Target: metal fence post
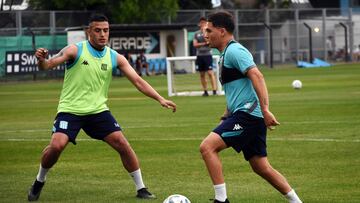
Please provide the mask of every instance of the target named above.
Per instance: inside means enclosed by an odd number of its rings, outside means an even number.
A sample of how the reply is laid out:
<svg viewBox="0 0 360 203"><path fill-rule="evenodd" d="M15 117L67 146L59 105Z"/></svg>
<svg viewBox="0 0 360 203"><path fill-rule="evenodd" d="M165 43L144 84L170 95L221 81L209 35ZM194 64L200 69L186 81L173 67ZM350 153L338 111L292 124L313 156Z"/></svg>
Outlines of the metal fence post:
<svg viewBox="0 0 360 203"><path fill-rule="evenodd" d="M345 42L345 49L344 47L345 55L345 61L348 61L349 60L348 47L348 34L347 27L344 23L340 22L339 24L344 28Z"/></svg>
<svg viewBox="0 0 360 203"><path fill-rule="evenodd" d="M266 56L267 60L267 64L268 63L270 62L271 64L270 57L271 59L270 50L270 39L268 39L267 42L267 55L266 53L267 57ZM270 16L269 12L270 13L269 9L266 9L265 12L265 23L266 25L270 25ZM267 33L268 35L266 36L269 36L270 29L269 31L268 29Z"/></svg>
<svg viewBox="0 0 360 203"><path fill-rule="evenodd" d="M326 41L326 11L327 11L326 9L322 9L322 22L323 20L322 27L322 32L323 40L322 38L323 44L323 48L324 52L323 55L325 62L328 58L327 52Z"/></svg>
<svg viewBox="0 0 360 203"><path fill-rule="evenodd" d="M304 25L308 28L309 34L309 53L310 51L309 55L310 53L309 62L312 63L313 61L313 57L312 42L312 29L308 24L304 22Z"/></svg>
<svg viewBox="0 0 360 203"><path fill-rule="evenodd" d="M295 11L295 37L296 43L295 41L296 47L296 62L300 61L299 60L299 11L297 8Z"/></svg>
<svg viewBox="0 0 360 203"><path fill-rule="evenodd" d="M354 34L353 23L352 14L353 12L352 8L349 8L349 19L348 23L349 29L349 47L350 53L349 60L352 61L353 52L354 44Z"/></svg>
<svg viewBox="0 0 360 203"><path fill-rule="evenodd" d="M200 12L200 16L205 17L206 17L206 13L205 10L203 10Z"/></svg>
<svg viewBox="0 0 360 203"><path fill-rule="evenodd" d="M55 50L56 48L56 40L55 42L56 34L55 36L56 32L56 22L55 11L51 11L49 14L49 18L50 30L50 34L52 38L52 49Z"/></svg>
<svg viewBox="0 0 360 203"><path fill-rule="evenodd" d="M21 36L23 35L22 26L22 11L20 10L18 11L16 11L16 24L17 32L17 36Z"/></svg>
<svg viewBox="0 0 360 203"><path fill-rule="evenodd" d="M269 32L269 37L270 47L269 45L270 51L270 68L273 68L273 41L272 28L268 25L265 23L264 24L265 28L267 28Z"/></svg>
<svg viewBox="0 0 360 203"><path fill-rule="evenodd" d="M236 10L234 11L235 15L234 18L235 16L235 26L234 35L237 37L234 39L238 40L239 38L239 19L238 10Z"/></svg>

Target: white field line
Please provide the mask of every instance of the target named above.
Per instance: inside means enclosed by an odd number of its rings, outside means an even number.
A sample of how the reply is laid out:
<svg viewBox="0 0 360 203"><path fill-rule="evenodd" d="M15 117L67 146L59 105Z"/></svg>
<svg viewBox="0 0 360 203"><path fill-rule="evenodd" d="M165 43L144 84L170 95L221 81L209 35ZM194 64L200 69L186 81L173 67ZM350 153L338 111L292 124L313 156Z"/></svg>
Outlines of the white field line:
<svg viewBox="0 0 360 203"><path fill-rule="evenodd" d="M194 124L171 124L173 125L167 124L158 124L156 125L130 125L125 127L121 126L123 130L130 129L152 128L168 128L183 127L187 127L194 126ZM51 127L50 125L48 129L28 129L10 130L4 130L0 131L0 135L4 134L19 133L27 133L46 132L51 132ZM198 126L203 125L209 125L206 123L197 123L196 125Z"/></svg>
<svg viewBox="0 0 360 203"><path fill-rule="evenodd" d="M340 142L359 143L360 139L346 140L342 139L322 138L268 138L269 141L286 141L309 142ZM192 127L204 125L209 125L209 123L197 123L195 124L168 124L146 125L133 125L135 126L130 125L122 129L126 129L153 128L163 128L188 127ZM127 138L131 141L173 141L180 140L178 141L195 140L202 140L203 138L196 137L198 138ZM32 129L10 130L4 130L0 131L0 135L4 135L16 133L32 133L49 132L49 136L52 129L48 128L49 129ZM283 122L283 125L313 124L320 123L327 123L331 124L342 123L360 123L357 121L346 121L340 120L342 121L305 121L287 122ZM18 141L20 142L27 141L31 142L36 141L49 141L51 138L33 138L35 139L29 138L0 138L0 142L11 141ZM76 141L97 141L93 139L87 138L80 139L80 138Z"/></svg>
<svg viewBox="0 0 360 203"><path fill-rule="evenodd" d="M293 142L326 142L345 143L360 143L360 139L349 140L345 140L328 138L269 138L266 140L271 141ZM204 138L195 137L197 138L128 138L129 141L200 141ZM46 139L44 138L0 138L0 142L40 142L44 141L48 142L50 141L50 137ZM84 141L86 142L99 141L94 139L88 138L79 138L75 140L78 142L82 142Z"/></svg>
<svg viewBox="0 0 360 203"><path fill-rule="evenodd" d="M170 124L162 123L164 124L138 125L131 125L131 124L124 127L124 126L120 125L124 130L129 129L153 128L167 128L186 127L193 127L200 126L209 125L209 123L200 123L192 124L194 123L184 124ZM342 120L340 121L302 121L286 122L282 122L282 125L289 125L308 124L339 124L343 123L352 124L360 124L360 121L348 121ZM27 133L46 132L50 132L51 130L51 126L48 127L50 128L44 129L23 129L5 130L1 130L1 125L0 127L0 135L4 134L19 133ZM39 123L46 123L44 122L33 122L34 124ZM216 125L215 123L212 127L215 129ZM213 129L211 127L210 126L209 130Z"/></svg>

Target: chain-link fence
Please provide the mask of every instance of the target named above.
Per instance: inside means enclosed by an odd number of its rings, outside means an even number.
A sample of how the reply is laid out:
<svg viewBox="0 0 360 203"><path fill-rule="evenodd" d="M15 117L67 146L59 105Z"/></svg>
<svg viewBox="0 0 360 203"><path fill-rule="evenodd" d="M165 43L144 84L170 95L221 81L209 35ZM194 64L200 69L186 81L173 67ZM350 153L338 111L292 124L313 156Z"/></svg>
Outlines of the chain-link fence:
<svg viewBox="0 0 360 203"><path fill-rule="evenodd" d="M342 9L264 9L260 10L229 10L234 15L236 26L234 34L237 40L248 48L254 56L257 63L264 64L269 64L271 58L274 63L293 63L300 60L309 61L311 57L332 61L340 61L356 59L360 58L359 48L360 40L360 13L356 12L351 9L346 10ZM5 68L5 52L17 50L28 51L34 49L34 42L53 49L59 49L66 44L66 28L85 26L92 13L91 11L1 11L0 16L0 75L3 76ZM177 13L175 18L165 17L161 21L147 22L153 25L182 25L191 32L196 30L198 19L202 16L206 16L214 10L182 10ZM116 22L110 20L111 24L116 24ZM43 40L39 40L38 36L42 36ZM270 38L270 30L272 34L272 39ZM272 41L272 50L270 45Z"/></svg>
<svg viewBox="0 0 360 203"><path fill-rule="evenodd" d="M236 26L234 34L237 40L248 48L254 56L257 63L264 63L269 64L270 58L270 30L266 28L267 26L272 30L273 59L275 63L292 63L301 60L309 61L311 55L315 58L320 58L324 60L335 61L354 60L358 59L354 55L360 54L358 50L360 43L360 12L356 13L351 9L347 10L341 9L275 9L253 10L231 10L230 12L234 15ZM198 17L207 15L214 11L205 10L200 11L183 11L179 12L174 22L188 23L195 22ZM312 44L310 44L309 32L311 31ZM306 23L312 29L310 30L306 27ZM310 45L311 49L312 54L310 52ZM347 34L345 37L345 30Z"/></svg>

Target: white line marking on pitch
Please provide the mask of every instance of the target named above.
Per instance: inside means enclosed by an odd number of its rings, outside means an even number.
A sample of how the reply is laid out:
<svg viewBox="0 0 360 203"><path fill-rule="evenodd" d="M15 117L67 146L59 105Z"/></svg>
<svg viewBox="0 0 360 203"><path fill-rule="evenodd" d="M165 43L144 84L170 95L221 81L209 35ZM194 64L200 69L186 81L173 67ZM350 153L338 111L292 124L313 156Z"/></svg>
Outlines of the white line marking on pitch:
<svg viewBox="0 0 360 203"><path fill-rule="evenodd" d="M133 125L121 126L124 130L128 129L143 128L159 128L166 127L164 128L181 127L188 127L197 125L198 126L209 125L209 123L197 123L194 125L193 123L185 124L169 124L163 123L165 124L149 125ZM293 121L295 122L289 121L291 122L283 122L282 121L283 125L290 124L288 125L306 124L310 124L323 123L321 124L327 123L331 124L342 123L351 123L355 124L360 123L359 121ZM0 136L1 134L16 133L27 133L46 132L50 132L51 128L46 129L29 129L9 130L1 130L0 132Z"/></svg>
<svg viewBox="0 0 360 203"><path fill-rule="evenodd" d="M350 140L346 140L327 138L318 139L316 138L270 138L267 140L272 141L284 141L305 142L328 142L349 143L360 143L359 139ZM128 138L129 141L190 141L201 140L204 138ZM34 138L36 139L28 138L0 138L0 142L29 142L46 141L50 141L50 138ZM78 141L98 141L98 140L87 138L79 138L75 140Z"/></svg>

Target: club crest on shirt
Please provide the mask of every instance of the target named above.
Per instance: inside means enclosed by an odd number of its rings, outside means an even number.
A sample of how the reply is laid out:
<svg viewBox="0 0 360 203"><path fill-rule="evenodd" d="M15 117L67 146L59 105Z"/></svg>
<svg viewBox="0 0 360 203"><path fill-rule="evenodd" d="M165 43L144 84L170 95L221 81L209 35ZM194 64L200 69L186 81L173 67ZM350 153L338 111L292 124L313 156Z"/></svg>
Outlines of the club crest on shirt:
<svg viewBox="0 0 360 203"><path fill-rule="evenodd" d="M102 64L101 67L102 70L105 71L107 70L107 64Z"/></svg>

